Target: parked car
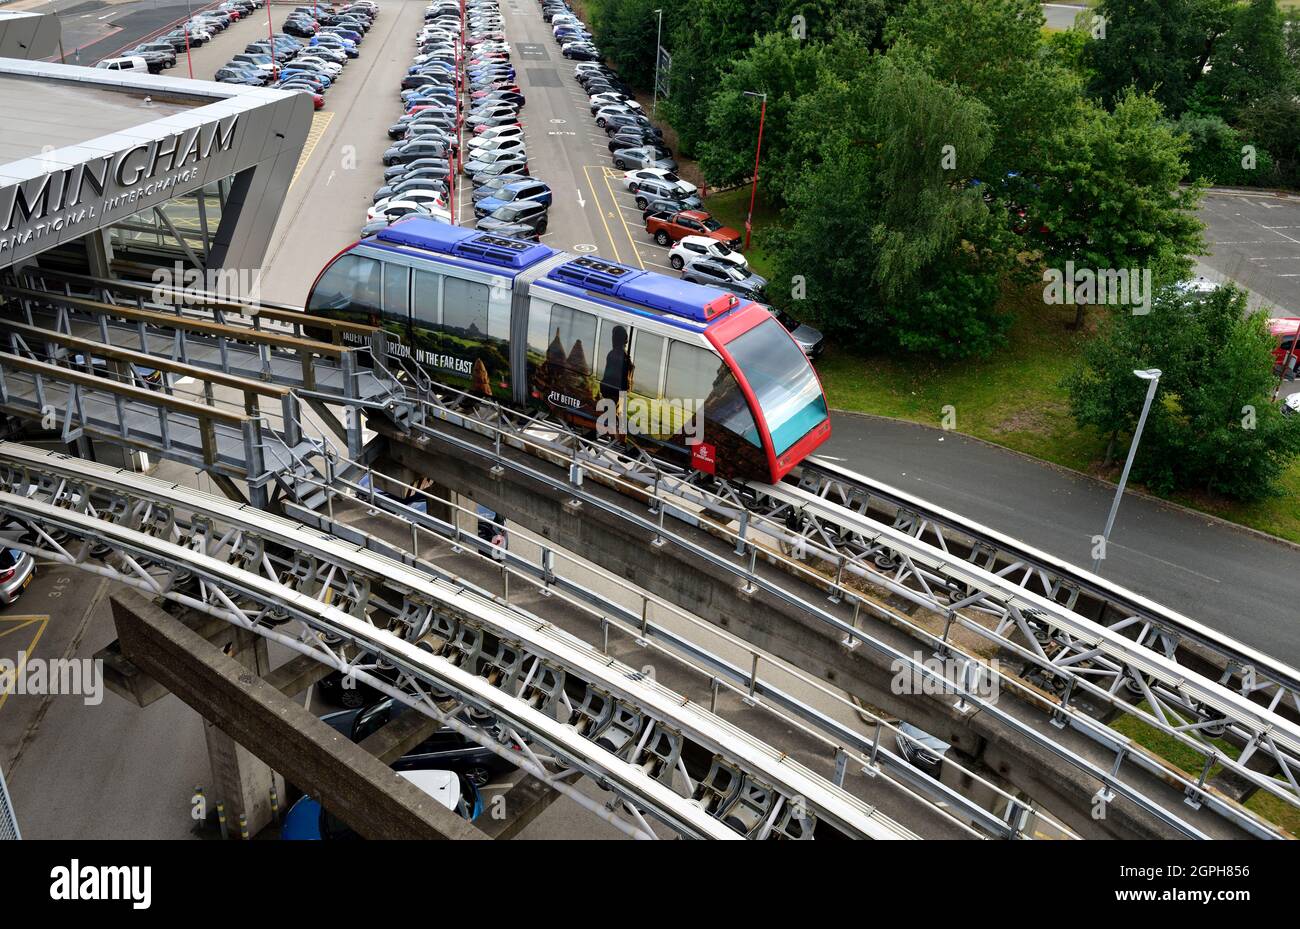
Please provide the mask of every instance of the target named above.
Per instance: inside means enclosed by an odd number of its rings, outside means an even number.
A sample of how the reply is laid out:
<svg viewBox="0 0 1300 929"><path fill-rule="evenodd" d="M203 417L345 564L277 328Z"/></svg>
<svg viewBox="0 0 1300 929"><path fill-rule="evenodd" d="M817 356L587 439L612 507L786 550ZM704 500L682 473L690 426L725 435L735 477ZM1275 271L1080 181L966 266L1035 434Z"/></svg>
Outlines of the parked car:
<svg viewBox="0 0 1300 929"><path fill-rule="evenodd" d="M646 231L662 246L666 247L687 235L698 235L716 239L733 248L739 248L741 241L739 232L721 224L705 211L693 210L685 210L672 214L663 213L651 215L646 221Z"/></svg>
<svg viewBox="0 0 1300 929"><path fill-rule="evenodd" d="M142 73L155 73L163 69L160 67L151 67L144 57L136 55L103 59L95 65L97 69Z"/></svg>
<svg viewBox="0 0 1300 929"><path fill-rule="evenodd" d="M402 141L386 150L383 155L383 162L385 166L392 166L398 164L411 162L419 158L441 158L446 159L450 154L450 147L445 141L434 139L414 139Z"/></svg>
<svg viewBox="0 0 1300 929"><path fill-rule="evenodd" d="M7 606L13 604L29 586L36 570L35 559L29 554L15 548L0 548L0 606Z"/></svg>
<svg viewBox="0 0 1300 929"><path fill-rule="evenodd" d="M635 203L639 209L645 209L652 200L670 200L684 205L678 209L700 209L704 203L691 185L683 185L656 179L643 179L635 182L632 188Z"/></svg>
<svg viewBox="0 0 1300 929"><path fill-rule="evenodd" d="M473 202L478 202L485 198L493 196L506 186L512 183L531 180L528 176L522 173L513 173L507 172L485 180L482 184L474 189L472 196Z"/></svg>
<svg viewBox="0 0 1300 929"><path fill-rule="evenodd" d="M612 160L615 168L621 170L636 168L658 168L668 171L677 169L677 162L671 158L659 158L654 150L648 147L633 148L621 149L612 153Z"/></svg>
<svg viewBox="0 0 1300 929"><path fill-rule="evenodd" d="M760 301L764 298L767 281L746 267L740 267L733 263L706 255L696 255L686 260L681 273L681 279L690 282L724 289L751 300Z"/></svg>
<svg viewBox="0 0 1300 929"><path fill-rule="evenodd" d="M527 226L535 237L539 237L546 233L548 222L548 204L533 200L521 200L516 202L504 203L477 221L476 228L486 231L501 234L506 227Z"/></svg>
<svg viewBox="0 0 1300 929"><path fill-rule="evenodd" d="M677 241L669 251L669 263L672 268L679 271L683 268L687 260L697 257L708 257L719 261L728 262L742 269L748 268L747 259L740 252L717 240L709 237L689 235Z"/></svg>
<svg viewBox="0 0 1300 929"><path fill-rule="evenodd" d="M512 203L524 201L535 201L547 206L552 202L552 191L547 183L531 178L527 180L512 182L504 185L499 189L491 191L489 195L475 201L474 206L475 216L484 217L500 207Z"/></svg>

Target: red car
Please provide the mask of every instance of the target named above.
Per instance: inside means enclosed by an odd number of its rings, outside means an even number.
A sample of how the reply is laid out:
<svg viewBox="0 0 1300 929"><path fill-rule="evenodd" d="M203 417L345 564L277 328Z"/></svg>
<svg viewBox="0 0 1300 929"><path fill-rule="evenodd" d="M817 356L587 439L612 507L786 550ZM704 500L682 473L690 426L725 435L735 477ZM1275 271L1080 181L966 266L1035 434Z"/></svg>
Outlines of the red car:
<svg viewBox="0 0 1300 929"><path fill-rule="evenodd" d="M1297 346L1297 334L1300 330L1300 317L1282 317L1269 319L1270 331L1277 341L1273 353L1277 370L1289 372L1293 375L1300 369L1300 346Z"/></svg>
<svg viewBox="0 0 1300 929"><path fill-rule="evenodd" d="M675 213L662 212L649 215L646 220L646 231L662 246L667 246L687 236L703 236L717 240L734 249L739 248L741 240L739 232L716 221L708 212L695 210L686 210Z"/></svg>

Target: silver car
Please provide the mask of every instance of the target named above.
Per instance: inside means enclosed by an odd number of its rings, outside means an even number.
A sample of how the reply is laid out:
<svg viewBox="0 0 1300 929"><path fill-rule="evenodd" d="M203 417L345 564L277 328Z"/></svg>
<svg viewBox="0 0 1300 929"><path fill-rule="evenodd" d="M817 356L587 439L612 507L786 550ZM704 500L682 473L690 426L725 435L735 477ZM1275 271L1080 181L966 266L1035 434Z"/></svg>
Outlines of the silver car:
<svg viewBox="0 0 1300 929"><path fill-rule="evenodd" d="M30 583L35 571L35 559L29 554L16 549L4 548L0 550L0 605L5 606L13 604Z"/></svg>
<svg viewBox="0 0 1300 929"><path fill-rule="evenodd" d="M641 168L657 168L675 172L679 165L673 158L657 158L653 149L646 146L616 150L612 155L614 167L620 170L629 170Z"/></svg>

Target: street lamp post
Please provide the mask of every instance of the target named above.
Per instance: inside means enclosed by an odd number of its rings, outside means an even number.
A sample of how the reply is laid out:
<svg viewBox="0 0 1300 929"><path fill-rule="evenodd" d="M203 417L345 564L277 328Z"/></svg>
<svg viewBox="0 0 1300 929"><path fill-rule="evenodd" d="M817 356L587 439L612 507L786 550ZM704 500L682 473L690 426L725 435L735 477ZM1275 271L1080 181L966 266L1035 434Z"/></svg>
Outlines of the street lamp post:
<svg viewBox="0 0 1300 929"><path fill-rule="evenodd" d="M1139 418L1117 489L1110 509L1104 530L1101 551L1104 555L1139 443L1162 373L1160 369L1154 368L1132 372L1138 377L1148 382L1148 386L1143 408ZM1092 569L1093 574L1098 572L1102 558L1098 557L1093 560Z"/></svg>
<svg viewBox="0 0 1300 929"><path fill-rule="evenodd" d="M761 98L760 120L756 150L754 173L751 192L751 199L748 216L746 222L746 233L745 250L749 249L752 236L752 221L759 175L759 169L763 131L765 119L766 101L767 93L744 91L745 96L757 97Z"/></svg>
<svg viewBox="0 0 1300 929"><path fill-rule="evenodd" d="M654 83L652 95L652 117L657 114L657 103L659 88L659 75L661 52L662 22L662 9L657 9L653 11L658 17L658 22L655 55L655 70Z"/></svg>

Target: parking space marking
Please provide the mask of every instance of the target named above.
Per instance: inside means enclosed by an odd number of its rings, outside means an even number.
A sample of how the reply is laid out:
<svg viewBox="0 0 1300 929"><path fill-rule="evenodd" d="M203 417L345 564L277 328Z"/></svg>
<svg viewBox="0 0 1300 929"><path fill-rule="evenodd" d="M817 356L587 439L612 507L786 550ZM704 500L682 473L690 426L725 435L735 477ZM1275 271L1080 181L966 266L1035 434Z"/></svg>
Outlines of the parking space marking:
<svg viewBox="0 0 1300 929"><path fill-rule="evenodd" d="M604 182L610 194L611 200L621 209L617 216L624 229L630 245L641 269L645 271L645 266L636 247L636 241L632 236L630 228L622 215L622 206L610 183L611 176L619 176L611 169L603 167Z"/></svg>
<svg viewBox="0 0 1300 929"><path fill-rule="evenodd" d="M36 625L35 634L27 646L15 649L15 657L22 654L22 661L16 667L12 686L16 687L27 659L33 655L50 619L50 615L28 615L0 618L0 638L16 633ZM0 710L4 707L12 690L0 691Z"/></svg>
<svg viewBox="0 0 1300 929"><path fill-rule="evenodd" d="M621 262L617 245L605 217L605 211L600 202L598 194L594 183L591 178L590 169L597 166L590 166L584 165L583 168L584 175L592 192L592 202L600 213L602 222L614 253L615 261Z"/></svg>

